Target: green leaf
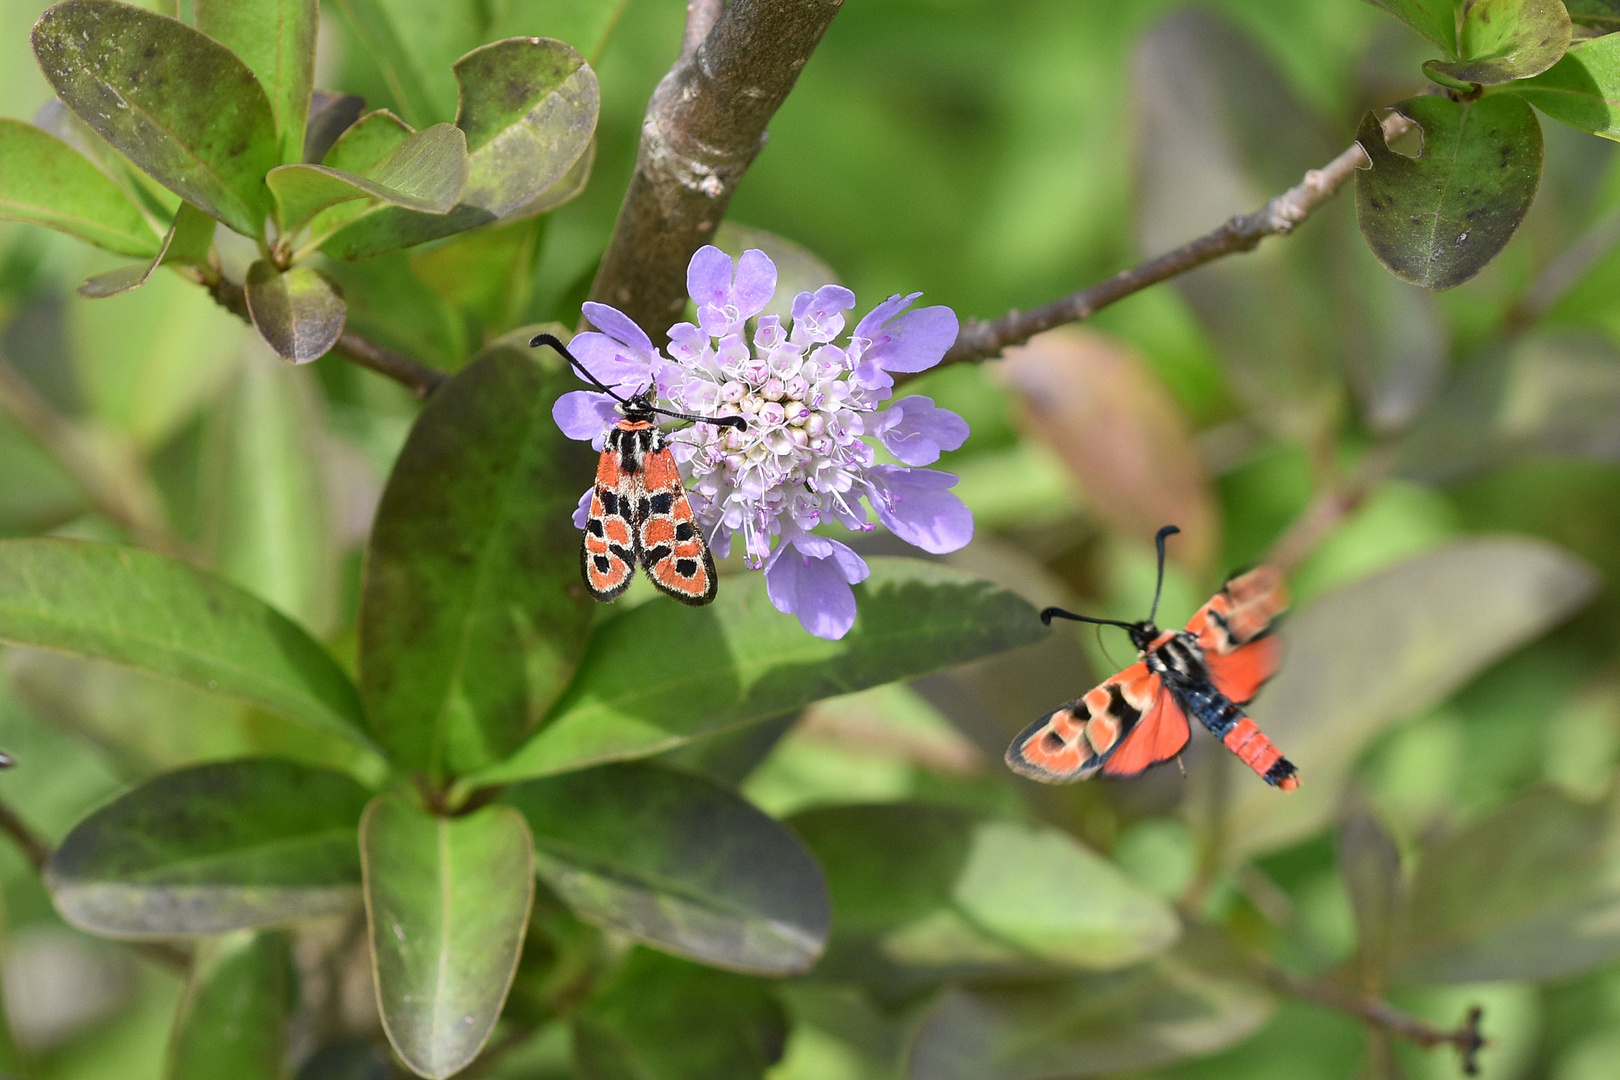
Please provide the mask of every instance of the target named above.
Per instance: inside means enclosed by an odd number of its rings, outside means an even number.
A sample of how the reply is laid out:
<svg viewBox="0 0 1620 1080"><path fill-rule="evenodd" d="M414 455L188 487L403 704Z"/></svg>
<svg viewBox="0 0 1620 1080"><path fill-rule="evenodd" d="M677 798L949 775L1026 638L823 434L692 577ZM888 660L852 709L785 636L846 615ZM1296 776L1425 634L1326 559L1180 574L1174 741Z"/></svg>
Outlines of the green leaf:
<svg viewBox="0 0 1620 1080"><path fill-rule="evenodd" d="M358 696L353 685L321 645L275 610L231 584L179 562L139 550L94 543L53 539L23 539L0 542L0 641L46 648L139 668L252 703L368 747Z"/></svg>
<svg viewBox="0 0 1620 1080"><path fill-rule="evenodd" d="M1464 84L1499 84L1539 74L1554 65L1570 46L1573 25L1561 0L1468 0L1462 7L1458 53L1460 60L1453 62L1430 60L1423 65L1425 72Z"/></svg>
<svg viewBox="0 0 1620 1080"><path fill-rule="evenodd" d="M509 807L494 806L457 818L434 818L395 796L376 798L364 813L360 836L373 967L384 1027L395 1050L415 1073L438 1080L459 1071L474 1059L490 1035L507 994L519 958L535 886L533 849L524 817Z"/></svg>
<svg viewBox="0 0 1620 1080"><path fill-rule="evenodd" d="M451 124L441 124L411 135L367 168L365 176L330 166L297 163L280 166L270 171L266 181L277 199L283 230L290 234L303 226L322 209L355 199L375 200L429 214L445 214L456 204L467 178L467 157L464 134Z"/></svg>
<svg viewBox="0 0 1620 1080"><path fill-rule="evenodd" d="M512 38L475 49L456 62L454 69L462 94L456 125L466 133L469 156L467 184L456 207L447 215L434 216L386 205L373 208L344 227L322 245L322 250L335 258L352 259L392 251L485 224L522 209L562 179L588 147L596 125L599 97L596 75L572 47L550 38Z"/></svg>
<svg viewBox="0 0 1620 1080"><path fill-rule="evenodd" d="M53 854L45 878L62 916L83 929L116 937L209 934L283 924L296 919L348 911L359 901L360 866L354 836L369 794L348 775L271 758L247 759L193 767L159 775L130 790L79 822Z"/></svg>
<svg viewBox="0 0 1620 1080"><path fill-rule="evenodd" d="M1366 242L1386 268L1399 277L1430 289L1448 289L1474 276L1499 253L1517 231L1535 195L1542 167L1542 138L1532 109L1514 95L1492 95L1467 103L1436 96L1411 98L1394 107L1418 124L1423 132L1423 155L1413 159L1388 148L1376 113L1368 112L1356 137L1371 161L1371 169L1356 173L1357 217Z"/></svg>
<svg viewBox="0 0 1620 1080"><path fill-rule="evenodd" d="M263 338L282 359L299 364L319 358L335 345L342 333L346 318L346 307L337 284L321 270L308 266L298 266L280 272L267 260L258 260L250 266L245 285L246 301L254 324Z"/></svg>
<svg viewBox="0 0 1620 1080"><path fill-rule="evenodd" d="M799 292L813 292L822 285L841 283L839 278L825 262L805 247L766 231L725 221L715 233L712 243L737 260L748 249L759 249L768 255L777 268L777 285L775 294L761 314L774 314L785 320L790 319L793 300Z"/></svg>
<svg viewBox="0 0 1620 1080"><path fill-rule="evenodd" d="M1382 983L1392 952L1392 938L1404 893L1400 853L1394 841L1364 799L1352 798L1339 832L1337 850L1338 866L1349 896L1356 927L1361 976L1358 984L1369 994Z"/></svg>
<svg viewBox="0 0 1620 1080"><path fill-rule="evenodd" d="M439 64L422 63L411 54L403 39L402 30L415 38L442 42L465 49L475 43L453 32L445 33L445 21L453 22L463 9L461 5L449 4L415 7L397 25L384 0L335 0L334 5L372 62L377 65L398 109L412 124L428 124L449 113L456 106L451 86L428 86L441 80L438 70L460 51L452 51Z"/></svg>
<svg viewBox="0 0 1620 1080"><path fill-rule="evenodd" d="M1458 32L1456 14L1456 0L1366 0L1384 10L1444 50L1448 58L1458 57Z"/></svg>
<svg viewBox="0 0 1620 1080"><path fill-rule="evenodd" d="M1236 859L1289 844L1318 830L1332 818L1351 766L1360 752L1393 722L1431 708L1499 657L1539 635L1592 598L1598 578L1586 563L1542 540L1477 536L1453 542L1337 589L1288 617L1282 629L1286 650L1281 668L1250 710L1262 730L1300 768L1301 788L1283 795L1249 775L1234 777L1226 832L1229 857Z"/></svg>
<svg viewBox="0 0 1620 1080"><path fill-rule="evenodd" d="M137 207L112 180L66 143L23 121L0 117L0 219L26 221L51 227L115 252L133 256L151 256L157 249L157 241L152 229Z"/></svg>
<svg viewBox="0 0 1620 1080"><path fill-rule="evenodd" d="M287 1039L286 1023L297 1002L297 975L289 942L283 933L240 931L209 942L199 952L184 996L178 1008L170 1044L166 1080L213 1080L227 1076L235 1080L281 1080Z"/></svg>
<svg viewBox="0 0 1620 1080"><path fill-rule="evenodd" d="M321 161L325 166L361 176L376 166L416 133L408 124L387 110L376 110L361 117L338 137ZM326 238L373 206L369 201L350 200L319 211L307 225L307 236L311 238Z"/></svg>
<svg viewBox="0 0 1620 1080"><path fill-rule="evenodd" d="M107 298L144 285L161 265L206 266L216 226L214 219L188 203L182 202L155 256L148 262L127 265L89 278L77 288L78 295L93 299Z"/></svg>
<svg viewBox="0 0 1620 1080"><path fill-rule="evenodd" d="M65 0L48 9L34 27L32 41L39 64L63 101L96 131L167 188L247 237L260 238L271 201L263 176L280 161L275 124L265 92L246 65L221 44L176 20L111 0Z"/></svg>
<svg viewBox="0 0 1620 1080"><path fill-rule="evenodd" d="M375 732L401 766L440 778L489 765L519 745L563 688L585 648L593 607L578 574L580 539L570 516L594 469L589 447L564 437L550 414L554 399L576 385L564 362L549 351L528 348L531 327L495 341L430 399L416 420L383 494L366 557L360 613L360 683Z"/></svg>
<svg viewBox="0 0 1620 1080"><path fill-rule="evenodd" d="M302 161L313 84L318 20L318 0L194 0L195 27L233 51L251 70L267 94L275 118L282 162Z"/></svg>
<svg viewBox="0 0 1620 1080"><path fill-rule="evenodd" d="M903 679L1037 641L1049 634L1030 605L1010 592L937 564L898 558L872 558L869 580L855 587L859 615L851 631L839 642L807 636L795 618L772 607L761 574L740 575L724 581L715 602L703 608L648 602L598 626L573 681L541 730L506 761L478 771L467 784L484 784L563 772L603 762L653 755L704 734L788 712L819 699Z"/></svg>
<svg viewBox="0 0 1620 1080"><path fill-rule="evenodd" d="M1259 1027L1271 1012L1271 998L1248 983L1223 979L1166 960L1117 972L978 988L948 988L927 1013L912 1045L909 1080L1066 1080L1129 1073L1212 1052L1242 1038Z"/></svg>
<svg viewBox="0 0 1620 1080"><path fill-rule="evenodd" d="M1610 32L1620 29L1620 0L1565 0L1565 7L1573 22L1601 32Z"/></svg>
<svg viewBox="0 0 1620 1080"><path fill-rule="evenodd" d="M1620 140L1620 34L1609 34L1573 45L1556 65L1541 74L1513 85L1511 90L1554 120L1609 139Z"/></svg>
<svg viewBox="0 0 1620 1080"><path fill-rule="evenodd" d="M893 804L839 807L809 811L790 820L826 871L834 912L834 937L817 976L892 984L953 974L1028 972L1072 967L1108 969L1136 963L1168 949L1180 933L1175 915L1163 902L1137 888L1114 866L1065 833L1052 827L983 818L949 807Z"/></svg>
<svg viewBox="0 0 1620 1080"><path fill-rule="evenodd" d="M766 981L704 968L644 950L635 950L573 1017L573 1063L580 1080L759 1080L781 1056L787 1037L787 1019Z"/></svg>
<svg viewBox="0 0 1620 1080"><path fill-rule="evenodd" d="M714 966L767 975L786 975L806 971L819 957L827 937L831 914L820 868L793 833L738 796L697 777L649 765L612 765L522 784L502 796L525 815L535 838L537 874L582 918L670 952Z"/></svg>
<svg viewBox="0 0 1620 1080"><path fill-rule="evenodd" d="M1406 929L1399 942L1397 978L1406 983L1461 983L1519 979L1538 981L1563 978L1607 963L1620 955L1620 833L1612 808L1578 804L1550 790L1529 793L1422 852L1413 878Z"/></svg>

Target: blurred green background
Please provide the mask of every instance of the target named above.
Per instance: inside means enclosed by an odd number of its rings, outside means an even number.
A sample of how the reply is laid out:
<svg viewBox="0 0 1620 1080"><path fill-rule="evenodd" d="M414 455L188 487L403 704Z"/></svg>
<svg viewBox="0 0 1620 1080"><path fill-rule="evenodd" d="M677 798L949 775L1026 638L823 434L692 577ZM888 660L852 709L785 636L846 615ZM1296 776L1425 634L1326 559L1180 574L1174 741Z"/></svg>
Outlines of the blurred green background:
<svg viewBox="0 0 1620 1080"><path fill-rule="evenodd" d="M1365 496L1295 573L1296 602L1326 598L1289 688L1320 695L1334 728L1287 742L1288 719L1256 710L1319 801L1297 813L1194 736L1188 780L1169 767L1138 781L1042 791L1003 772L999 748L1042 710L1081 693L1128 653L1128 643L1065 630L1019 656L814 707L748 776L742 790L772 813L905 797L1032 811L1076 832L1160 894L1176 896L1193 876L1204 806L1227 784L1249 852L1213 875L1204 910L1292 970L1321 975L1362 961L1338 821L1373 814L1410 867L1448 843L1487 844L1539 798L1604 814L1620 756L1620 352L1619 174L1610 143L1543 121L1548 165L1530 218L1499 260L1457 290L1427 295L1384 274L1357 236L1348 192L1290 237L1107 309L1087 326L1002 362L956 366L910 385L969 418L973 437L946 461L978 518L978 539L952 561L1045 603L1139 619L1151 592L1153 528L1180 523L1162 622L1185 618L1231 568L1257 561L1317 495L1379 461ZM770 141L731 202L730 221L776 233L815 252L868 306L897 291L985 318L1045 302L1250 210L1347 146L1363 112L1422 91L1418 39L1360 0L1228 0L1195 8L1142 0L849 0L770 129ZM0 222L0 349L130 500L156 507L199 559L271 600L348 655L352 649L359 544L415 406L400 388L331 356L306 370L280 366L235 319L174 275L108 301L76 298L77 282L117 261L45 230ZM629 176L646 98L679 49L682 0L539 1L489 8L489 26L568 38L598 67L603 95L594 176L584 195L545 218L337 271L363 331L448 370L508 328L551 318L573 325ZM208 700L88 662L10 649L0 690L0 743L22 766L0 778L0 796L50 839L126 783L168 767L253 751L325 754L259 714L194 724ZM1603 834L1586 847L1564 836L1597 883L1564 884L1522 867L1499 923L1535 953L1536 928L1607 917L1579 962L1474 968L1525 977L1413 979L1391 999L1444 1027L1484 1003L1490 1079L1598 1080L1620 1074L1620 966L1614 928L1620 847ZM158 1077L179 980L63 925L18 852L2 844L4 1001L14 1040L37 1080ZM1386 1075L1355 1020L1286 1000L1252 1036L1154 1075L1303 1079ZM882 1014L803 985L783 992L796 1023L774 1080L896 1076L914 1001ZM11 421L0 419L0 534L118 537L55 459ZM1595 600L1565 603L1526 561L1444 562L1466 536L1540 536L1598 570ZM39 0L0 0L0 113L30 118L50 97L27 44ZM323 16L319 85L396 105L334 4ZM1584 238L1599 254L1533 323L1520 316L1543 271ZM556 1032L501 1066L505 1077L562 1076ZM445 3L391 0L383 5L431 47ZM1411 1077L1457 1075L1455 1057L1400 1049L1399 1066ZM443 40L443 69L465 46Z"/></svg>

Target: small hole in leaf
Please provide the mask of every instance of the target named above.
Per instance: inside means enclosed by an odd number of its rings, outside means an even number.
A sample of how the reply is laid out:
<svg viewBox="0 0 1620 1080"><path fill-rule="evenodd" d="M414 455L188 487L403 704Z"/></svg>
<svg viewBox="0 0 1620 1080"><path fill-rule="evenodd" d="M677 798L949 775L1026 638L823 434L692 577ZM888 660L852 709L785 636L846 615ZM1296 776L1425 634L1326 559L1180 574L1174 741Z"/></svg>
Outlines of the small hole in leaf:
<svg viewBox="0 0 1620 1080"><path fill-rule="evenodd" d="M1421 158L1423 147L1423 138L1421 129L1414 125L1387 142L1389 149L1409 158Z"/></svg>

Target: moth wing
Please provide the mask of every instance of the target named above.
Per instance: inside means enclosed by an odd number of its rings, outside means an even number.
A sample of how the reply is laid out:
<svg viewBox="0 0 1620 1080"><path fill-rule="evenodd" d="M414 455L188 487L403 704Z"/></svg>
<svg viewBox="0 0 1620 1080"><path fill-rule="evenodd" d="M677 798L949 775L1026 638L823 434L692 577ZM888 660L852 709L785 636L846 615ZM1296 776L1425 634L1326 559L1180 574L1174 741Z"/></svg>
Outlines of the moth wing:
<svg viewBox="0 0 1620 1080"><path fill-rule="evenodd" d="M1274 619L1287 608L1289 600L1286 584L1281 573L1273 567L1263 565L1229 579L1218 593L1194 614L1186 628L1195 638L1208 659L1232 653L1261 638L1268 632Z"/></svg>
<svg viewBox="0 0 1620 1080"><path fill-rule="evenodd" d="M1257 638L1229 653L1205 653L1205 667L1216 689L1234 703L1241 706L1249 703L1279 667L1283 646L1279 638L1268 635Z"/></svg>
<svg viewBox="0 0 1620 1080"><path fill-rule="evenodd" d="M713 601L717 593L718 580L714 561L698 529L690 503L671 452L666 448L647 453L642 474L646 512L640 515L637 525L641 564L656 587L677 600L693 606L705 605Z"/></svg>
<svg viewBox="0 0 1620 1080"><path fill-rule="evenodd" d="M1105 768L1110 756L1122 745L1146 709L1151 709L1162 695L1162 680L1150 673L1144 663L1137 662L1079 698L1060 707L1023 731L1011 744L1004 760L1013 771L1043 782L1058 783L1083 779Z"/></svg>
<svg viewBox="0 0 1620 1080"><path fill-rule="evenodd" d="M620 472L617 451L608 448L602 452L581 550L581 571L588 589L598 601L609 602L623 594L631 583L638 560L638 540L630 515L638 485L635 476Z"/></svg>
<svg viewBox="0 0 1620 1080"><path fill-rule="evenodd" d="M1154 699L1151 706L1143 711L1141 717L1122 737L1118 745L1102 764L1102 772L1107 775L1128 776L1139 774L1154 765L1172 758L1181 752L1190 739L1190 729L1185 713L1156 676L1148 676L1152 679Z"/></svg>

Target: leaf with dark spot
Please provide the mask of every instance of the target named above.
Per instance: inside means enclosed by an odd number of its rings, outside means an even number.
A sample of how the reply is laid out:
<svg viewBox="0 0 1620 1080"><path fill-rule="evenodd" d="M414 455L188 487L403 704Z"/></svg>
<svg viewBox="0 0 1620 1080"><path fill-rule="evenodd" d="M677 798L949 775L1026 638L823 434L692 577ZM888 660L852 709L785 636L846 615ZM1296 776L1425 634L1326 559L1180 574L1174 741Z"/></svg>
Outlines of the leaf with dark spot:
<svg viewBox="0 0 1620 1080"><path fill-rule="evenodd" d="M1445 85L1498 84L1533 76L1553 66L1569 47L1572 33L1571 20L1561 0L1470 0L1462 6L1457 61L1430 60L1423 65L1424 71Z"/></svg>

